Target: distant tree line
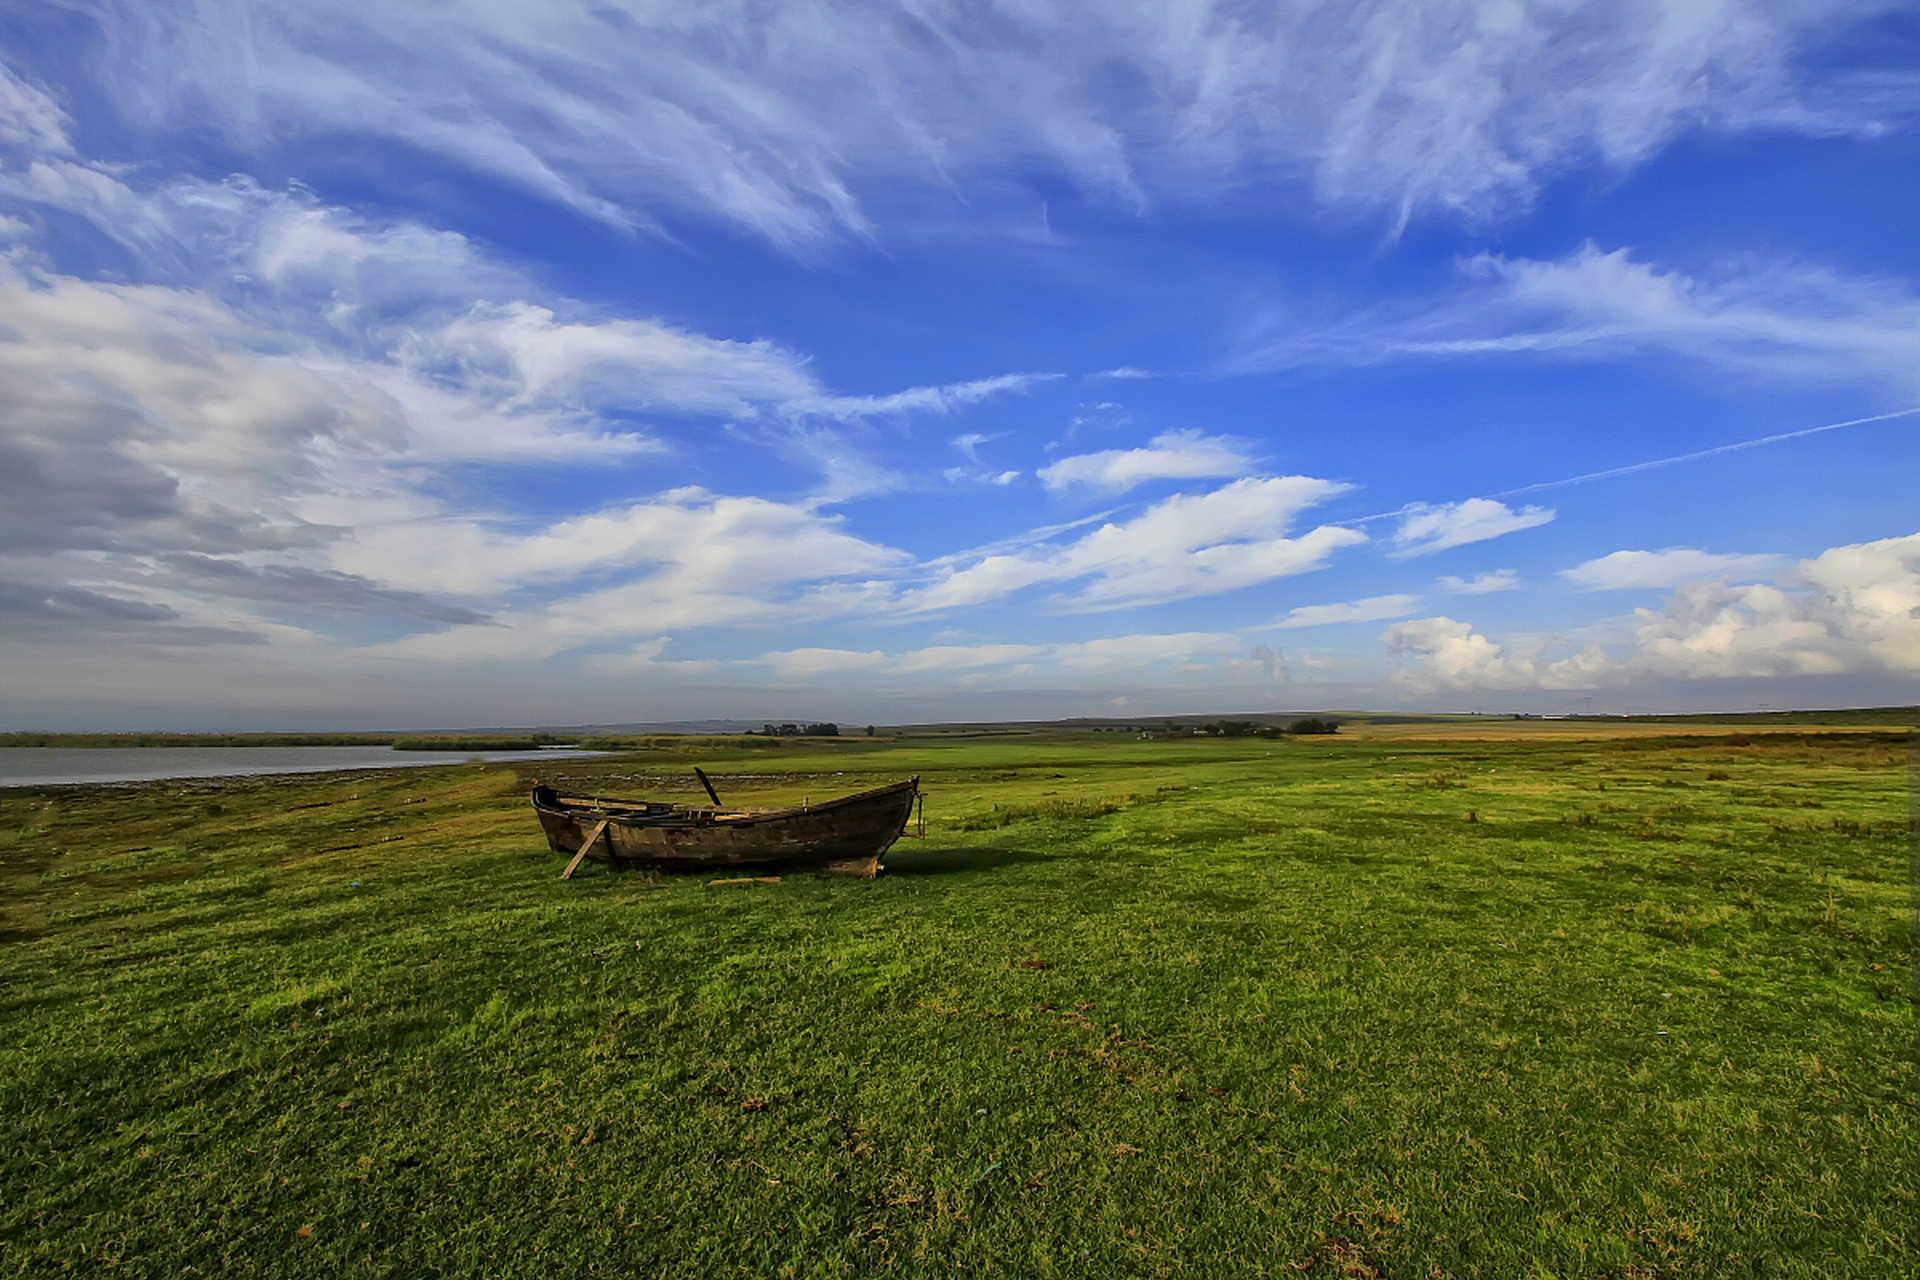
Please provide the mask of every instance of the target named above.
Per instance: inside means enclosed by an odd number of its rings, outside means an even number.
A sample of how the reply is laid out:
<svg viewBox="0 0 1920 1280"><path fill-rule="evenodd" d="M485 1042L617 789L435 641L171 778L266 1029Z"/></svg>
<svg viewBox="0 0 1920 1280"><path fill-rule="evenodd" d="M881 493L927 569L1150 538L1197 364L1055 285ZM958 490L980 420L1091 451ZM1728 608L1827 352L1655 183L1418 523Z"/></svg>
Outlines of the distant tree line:
<svg viewBox="0 0 1920 1280"><path fill-rule="evenodd" d="M388 746L398 735L381 733L277 733L267 732L223 734L165 733L106 733L11 732L0 735L0 747L117 748L148 747L296 747L319 746Z"/></svg>
<svg viewBox="0 0 1920 1280"><path fill-rule="evenodd" d="M1262 725L1252 721L1222 720L1202 729L1209 734L1231 738L1248 737L1276 738L1285 735L1309 735L1332 734L1338 731L1338 721L1316 717L1304 717L1293 720L1285 726Z"/></svg>
<svg viewBox="0 0 1920 1280"><path fill-rule="evenodd" d="M401 736L393 739L391 745L395 751L521 751L538 749L544 746L557 744L560 740L549 734L515 735L427 735Z"/></svg>
<svg viewBox="0 0 1920 1280"><path fill-rule="evenodd" d="M836 723L828 722L809 723L804 726L789 722L778 725L766 723L758 735L768 737L809 737L840 736L840 731ZM750 735L755 732L749 729L746 733Z"/></svg>

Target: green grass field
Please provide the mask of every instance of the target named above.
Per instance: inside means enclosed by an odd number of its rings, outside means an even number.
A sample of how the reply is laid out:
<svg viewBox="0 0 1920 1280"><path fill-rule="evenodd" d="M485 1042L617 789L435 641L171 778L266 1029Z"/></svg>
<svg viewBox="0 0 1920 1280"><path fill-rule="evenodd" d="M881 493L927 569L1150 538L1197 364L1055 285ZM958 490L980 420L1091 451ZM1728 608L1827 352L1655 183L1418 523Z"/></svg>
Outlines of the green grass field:
<svg viewBox="0 0 1920 1280"><path fill-rule="evenodd" d="M825 796L918 772L927 791L928 838L896 845L884 877L715 885L591 867L563 884L513 771L476 766L352 776L7 792L0 804L0 1274L315 1276L813 1275L1886 1277L1915 1275L1915 1036L1906 736L1884 731L1594 736L1564 725L1459 738L1381 733L1288 741L1101 738L868 742L700 757L725 799L756 803ZM698 794L685 758L662 753L547 764L551 780L604 792Z"/></svg>

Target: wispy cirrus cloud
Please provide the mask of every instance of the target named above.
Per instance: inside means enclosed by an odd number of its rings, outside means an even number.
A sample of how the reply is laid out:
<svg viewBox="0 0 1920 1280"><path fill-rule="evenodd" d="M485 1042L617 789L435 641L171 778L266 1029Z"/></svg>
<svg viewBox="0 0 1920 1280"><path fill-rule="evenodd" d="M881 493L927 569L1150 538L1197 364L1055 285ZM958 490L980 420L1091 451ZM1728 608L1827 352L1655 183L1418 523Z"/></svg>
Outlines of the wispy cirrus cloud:
<svg viewBox="0 0 1920 1280"><path fill-rule="evenodd" d="M1527 203L1545 179L1577 160L1632 166L1685 127L1868 130L1912 95L1890 105L1857 93L1813 107L1792 56L1802 39L1877 9L1866 2L1802 10L1741 1L1563 6L1536 0L1505 6L1396 0L1356 7L1117 4L904 6L837 0L754 14L754 38L740 38L732 7L666 12L628 3L520 9L456 0L427 12L358 0L260 0L243 23L210 11L102 0L77 19L95 25L92 89L149 136L206 128L239 152L263 153L291 138L370 138L424 152L618 226L646 229L673 215L723 220L798 253L837 235L876 235L869 202L897 190L987 189L1035 167L1134 208L1271 170L1301 175L1326 202L1382 209L1398 223L1425 209L1478 221ZM43 112L23 111L18 128L44 130Z"/></svg>
<svg viewBox="0 0 1920 1280"><path fill-rule="evenodd" d="M1541 260L1482 254L1462 261L1459 287L1438 299L1307 325L1292 317L1269 317L1257 325L1232 363L1250 369L1307 364L1370 364L1401 361L1514 358L1595 362L1662 356L1765 381L1863 380L1907 395L1920 394L1920 301L1906 281L1849 274L1824 265L1749 256L1724 262L1717 270L1692 274L1638 259L1630 248L1604 250L1590 242L1561 259Z"/></svg>
<svg viewBox="0 0 1920 1280"><path fill-rule="evenodd" d="M970 463L978 463L978 447L1004 437L1006 433L985 434L976 432L969 432L953 438L949 443L966 457Z"/></svg>
<svg viewBox="0 0 1920 1280"><path fill-rule="evenodd" d="M63 155L71 153L72 145L69 133L70 117L44 89L25 81L4 63L0 61L0 145L20 148L31 154Z"/></svg>
<svg viewBox="0 0 1920 1280"><path fill-rule="evenodd" d="M1470 280L1486 285L1485 294L1466 300L1454 316L1436 315L1428 323L1465 330L1477 325L1496 331L1421 338L1409 335L1389 346L1392 352L1419 355L1534 353L1578 359L1611 359L1638 353L1659 352L1769 378L1867 377L1914 393L1920 388L1920 300L1901 282L1847 275L1824 266L1760 260L1732 261L1714 276L1695 276L1636 260L1626 248L1606 252L1590 242L1567 258L1548 262L1483 255L1464 264Z"/></svg>
<svg viewBox="0 0 1920 1280"><path fill-rule="evenodd" d="M1064 375L1049 373L1016 373L935 386L916 387L883 395L857 396L814 394L795 396L782 405L785 412L796 415L809 414L847 421L917 412L947 414L1006 392L1021 392L1039 382L1057 379ZM976 444L990 437L980 437Z"/></svg>
<svg viewBox="0 0 1920 1280"><path fill-rule="evenodd" d="M819 397L819 390L801 358L767 341L742 342L710 338L650 320L618 319L562 321L551 309L522 300L476 306L403 353L403 360L429 371L437 381L453 381L490 399L507 411L545 407L578 410L604 406L720 417L753 418L769 406L797 406Z"/></svg>

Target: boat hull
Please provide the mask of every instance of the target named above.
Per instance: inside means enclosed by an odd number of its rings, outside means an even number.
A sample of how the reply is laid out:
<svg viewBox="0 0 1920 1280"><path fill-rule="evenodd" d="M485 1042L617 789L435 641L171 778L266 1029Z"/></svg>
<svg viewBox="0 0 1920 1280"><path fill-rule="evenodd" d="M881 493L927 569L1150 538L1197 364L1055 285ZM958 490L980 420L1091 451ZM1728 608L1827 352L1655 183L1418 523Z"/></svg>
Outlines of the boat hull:
<svg viewBox="0 0 1920 1280"><path fill-rule="evenodd" d="M567 796L536 786L532 802L552 850L577 858L586 842L586 858L618 865L674 872L807 869L871 876L878 874L884 853L904 832L919 794L917 778L816 804L777 809L750 809L685 805L603 797Z"/></svg>

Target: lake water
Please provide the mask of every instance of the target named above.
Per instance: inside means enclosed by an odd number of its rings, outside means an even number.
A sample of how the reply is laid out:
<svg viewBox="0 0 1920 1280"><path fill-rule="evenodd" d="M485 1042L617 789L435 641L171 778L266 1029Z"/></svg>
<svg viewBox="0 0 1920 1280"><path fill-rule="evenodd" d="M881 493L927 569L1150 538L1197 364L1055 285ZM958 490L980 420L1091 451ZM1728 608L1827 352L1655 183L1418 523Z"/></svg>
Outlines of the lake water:
<svg viewBox="0 0 1920 1280"><path fill-rule="evenodd" d="M382 746L343 746L335 747L160 747L138 748L0 748L0 788L77 783L102 783L420 767L482 761L487 763L594 756L605 753L564 749L520 751L398 751Z"/></svg>

